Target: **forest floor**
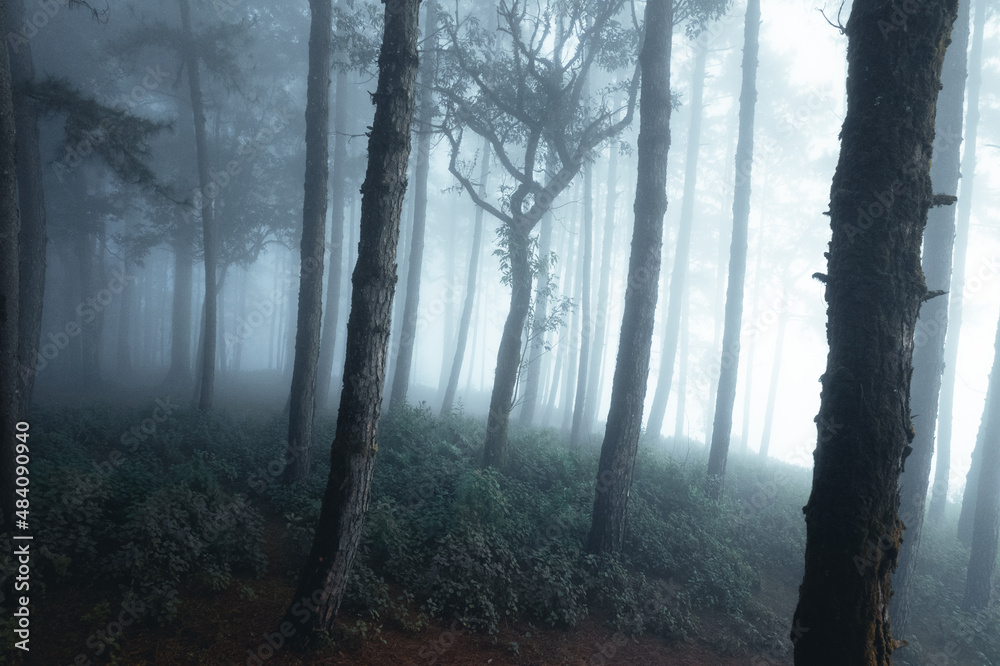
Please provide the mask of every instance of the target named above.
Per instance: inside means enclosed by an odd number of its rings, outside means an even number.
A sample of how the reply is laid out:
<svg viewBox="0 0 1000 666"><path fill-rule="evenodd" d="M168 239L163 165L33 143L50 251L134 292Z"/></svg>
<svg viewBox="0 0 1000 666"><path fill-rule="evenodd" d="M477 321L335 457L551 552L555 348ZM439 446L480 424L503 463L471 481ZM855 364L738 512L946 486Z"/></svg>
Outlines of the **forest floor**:
<svg viewBox="0 0 1000 666"><path fill-rule="evenodd" d="M461 626L434 619L420 632L409 631L396 622L386 620L378 630L362 638L357 628L365 620L342 613L339 622L340 641L310 653L298 653L283 646L273 650L266 640L293 598L294 588L282 571L282 522L270 520L265 533L264 549L269 561L267 574L257 579L237 579L229 588L216 594L190 585L181 590L182 610L173 621L161 627L146 623L125 627L117 644L95 657L97 624L86 630L81 618L93 606L96 590L65 588L40 604L31 664L125 664L129 666L220 665L288 666L301 664L395 666L463 665L467 664L530 665L667 664L681 666L784 666L792 661L723 648L729 618L719 612L699 616L700 635L683 642L671 642L649 635L634 638L615 632L598 618L591 616L572 629L562 630L522 623L501 627L494 636L463 630ZM794 608L797 581L781 572L771 572L758 594L761 602L773 607Z"/></svg>

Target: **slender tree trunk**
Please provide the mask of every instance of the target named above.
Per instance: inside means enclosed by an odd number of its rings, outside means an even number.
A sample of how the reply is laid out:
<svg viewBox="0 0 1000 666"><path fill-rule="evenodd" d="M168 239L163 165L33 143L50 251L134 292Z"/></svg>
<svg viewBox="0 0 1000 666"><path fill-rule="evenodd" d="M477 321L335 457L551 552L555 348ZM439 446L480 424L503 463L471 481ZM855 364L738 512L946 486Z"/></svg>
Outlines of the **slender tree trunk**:
<svg viewBox="0 0 1000 666"><path fill-rule="evenodd" d="M889 607L894 634L903 638L906 634L910 582L916 567L921 539L934 448L939 392L941 386L948 318L948 296L943 296L926 301L921 308L914 339L911 403L915 434L905 470L900 477L900 517L907 529L892 582L894 594ZM959 0L959 13L952 30L952 41L947 50L942 71L942 89L938 96L932 163L929 177L936 193L955 195L958 189L965 86L967 70L966 55L969 36L969 0ZM955 224L955 209L952 205L930 209L924 232L922 270L928 289L943 292L950 291Z"/></svg>
<svg viewBox="0 0 1000 666"><path fill-rule="evenodd" d="M10 39L8 52L17 146L16 153L20 223L19 240L19 325L18 359L19 366L18 405L19 414L23 417L27 415L33 391L41 330L46 268L46 216L39 145L38 114L37 105L27 97L23 88L34 82L35 74L30 42L26 40L16 42ZM7 26L20 26L24 21L24 0L9 0L4 3Z"/></svg>
<svg viewBox="0 0 1000 666"><path fill-rule="evenodd" d="M747 454L749 443L750 415L752 410L752 394L756 344L759 336L759 331L755 325L750 330L744 387L743 408L743 415L741 429L741 440L739 446L738 453ZM759 225L757 254L755 266L751 306L751 322L757 323L759 312L758 306L761 287L763 248L763 230L764 222L762 217Z"/></svg>
<svg viewBox="0 0 1000 666"><path fill-rule="evenodd" d="M411 374L413 351L417 329L417 321L427 209L428 178L430 166L431 128L435 113L433 89L437 66L437 50L433 35L437 22L435 1L427 0L425 20L427 26L425 32L429 39L421 65L417 127L419 131L415 172L414 209L406 294L399 340L399 352L397 357L389 404L390 409L401 407L405 402Z"/></svg>
<svg viewBox="0 0 1000 666"><path fill-rule="evenodd" d="M708 468L708 495L716 500L721 498L732 427L732 418L737 386L743 306L753 153L753 135L756 97L756 76L758 63L760 12L760 0L748 0L745 24L739 128L736 155L736 175L733 210L733 232L731 244L722 355Z"/></svg>
<svg viewBox="0 0 1000 666"><path fill-rule="evenodd" d="M947 500L955 384L965 281L966 255L973 198L973 190L976 165L976 148L980 115L979 104L982 76L982 49L987 0L977 1L968 66L968 104L965 121L964 152L962 156L960 195L957 203L955 247L953 257L952 283L949 296L949 329L945 344L944 373L940 397L938 435L938 457L930 509L930 521L939 522L942 517ZM978 466L973 465L967 478L959 522L959 534L964 535L963 543L971 544L971 528L974 514Z"/></svg>
<svg viewBox="0 0 1000 666"><path fill-rule="evenodd" d="M698 159L700 150L700 137L707 48L694 41L695 55L690 105L691 113L685 162L685 174L679 226L674 262L670 281L659 373L647 424L646 432L656 437L660 436L669 397L678 343L682 303L684 296L689 259L690 242L693 223L696 192Z"/></svg>
<svg viewBox="0 0 1000 666"><path fill-rule="evenodd" d="M779 315L777 335L772 363L771 375L766 407L765 411L762 437L759 449L759 455L763 458L767 457L769 449L777 392L780 384L779 380L785 335L789 315L786 308Z"/></svg>
<svg viewBox="0 0 1000 666"><path fill-rule="evenodd" d="M610 148L604 218L604 229L602 236L601 272L596 301L597 308L594 323L595 335L591 349L588 373L588 386L586 392L584 414L584 427L587 433L592 432L600 402L600 385L606 340L606 332L608 324L608 309L612 255L617 197L617 166L619 145L617 141L611 141Z"/></svg>
<svg viewBox="0 0 1000 666"><path fill-rule="evenodd" d="M100 370L100 324L104 312L88 305L75 314L80 315L80 325L81 363L79 367L79 375L76 379L80 387L95 387L100 385L102 380ZM93 299L93 294L97 291L94 279L94 261L95 255L94 240L90 232L80 229L74 235L75 254L79 276L76 287L79 303L87 303L88 299Z"/></svg>
<svg viewBox="0 0 1000 666"><path fill-rule="evenodd" d="M584 173L583 259L582 274L581 319L582 323L580 343L579 362L574 409L570 439L570 446L575 449L579 449L583 435L586 398L588 363L590 351L591 321L591 283L593 244L593 199L592 166L588 164Z"/></svg>
<svg viewBox="0 0 1000 666"><path fill-rule="evenodd" d="M983 417L980 424L974 448L971 455L971 465L966 477L966 485L963 495L963 502L957 530L957 538L963 545L971 547L973 539L973 533L980 476L982 465L983 452L986 442L988 419ZM992 386L987 390L986 404L989 404L992 398Z"/></svg>
<svg viewBox="0 0 1000 666"><path fill-rule="evenodd" d="M413 114L417 66L418 0L402 0L386 5L377 90L372 97L376 108L370 132L368 169L362 189L361 236L358 259L352 279L353 289L347 333L343 388L331 456L331 467L314 541L284 621L295 627L291 642L309 646L320 632L332 629L360 542L377 448L378 428L382 402L392 307L396 281L396 254L410 148L410 127Z"/></svg>
<svg viewBox="0 0 1000 666"><path fill-rule="evenodd" d="M243 326L246 326L247 309L246 308L246 299L248 276L246 270L241 270L238 289L237 304L237 323L234 333L234 341L232 366L233 374L238 376L242 369L242 356L243 348L246 336Z"/></svg>
<svg viewBox="0 0 1000 666"><path fill-rule="evenodd" d="M480 256L482 252L483 226L483 208L476 206L474 230L466 290L454 355L440 413L443 417L451 411L458 385L469 335L476 294L476 285ZM485 196L486 184L489 172L490 152L490 143L484 139L481 159L480 178L480 195Z"/></svg>
<svg viewBox="0 0 1000 666"><path fill-rule="evenodd" d="M204 346L201 350L202 357L199 402L199 409L206 411L211 409L214 392L216 353L217 305L216 281L217 261L216 236L213 215L213 197L209 195L216 190L209 173L209 160L206 133L206 125L197 52L193 45L193 38L188 0L179 0L182 26L185 38L191 42L184 52L184 66L188 76L190 98L193 117L200 191L198 196L202 223L205 272L205 294L204 329L207 333L203 336Z"/></svg>
<svg viewBox="0 0 1000 666"><path fill-rule="evenodd" d="M336 78L336 93L334 113L334 134L333 165L331 183L331 202L330 266L328 275L326 308L322 328L322 336L317 374L316 406L320 409L326 408L328 402L336 349L337 329L339 322L340 296L344 239L344 210L346 203L347 149L347 116L349 95L346 75L339 71Z"/></svg>
<svg viewBox="0 0 1000 666"><path fill-rule="evenodd" d="M16 120L12 94L11 72L7 48L0 48L0 257L4 257L0 264L0 434L0 479L2 520L0 534L13 531L16 495L15 466L17 425L20 420L19 406L21 402L18 392L21 387L17 374L19 346L19 232L17 143ZM7 12L0 10L0 35L7 35ZM13 591L5 586L5 592Z"/></svg>
<svg viewBox="0 0 1000 666"><path fill-rule="evenodd" d="M572 318L562 321L558 329L552 331L553 343L550 350L539 349L540 378L538 386L538 400L545 403L545 413L539 420L541 426L553 426L559 404L560 390L572 380L566 381L567 373L563 368L568 364L569 351L572 346L573 335L570 330L572 322ZM561 273L558 277L558 283L571 300L575 293L577 273L574 269L574 254L573 232L563 234L555 255L561 258ZM524 394L526 371L522 368L521 395ZM569 226L575 223L575 217L570 217ZM529 361L525 361L524 366L528 365ZM573 199L581 198L575 195Z"/></svg>
<svg viewBox="0 0 1000 666"><path fill-rule="evenodd" d="M306 162L304 188L300 281L295 352L290 397L290 407L284 481L290 483L304 480L309 475L312 428L316 401L315 394L321 334L325 228L328 183L330 70L332 53L332 0L309 0L311 13L306 112Z"/></svg>
<svg viewBox="0 0 1000 666"><path fill-rule="evenodd" d="M521 410L519 420L526 425L531 425L534 421L537 404L539 400L543 360L545 354L546 322L548 314L548 285L551 268L549 264L552 240L552 216L551 212L540 221L539 242L539 259L541 267L535 277L536 293L530 340L523 370L524 374ZM550 152L549 161L549 169L554 163L554 158Z"/></svg>
<svg viewBox="0 0 1000 666"><path fill-rule="evenodd" d="M490 406L484 450L484 466L502 468L506 461L507 445L507 432L513 396L521 360L521 337L531 298L531 276L529 252L529 229L527 225L512 225L509 230L508 247L511 282L511 295L509 312L504 327L497 359L497 366Z"/></svg>
<svg viewBox="0 0 1000 666"><path fill-rule="evenodd" d="M562 400L563 418L560 428L563 432L571 430L574 403L574 379L578 373L578 352L575 343L579 337L581 314L579 309L574 309L571 315L567 338L563 347L563 352L567 367L563 382ZM578 303L581 299L582 263L578 257L582 253L583 247L574 247L575 243L571 243L572 260L567 260L567 272L572 275L572 283L567 280L569 287L568 294Z"/></svg>
<svg viewBox="0 0 1000 666"><path fill-rule="evenodd" d="M128 261L124 261L122 265L123 282L119 312L116 353L116 368L118 381L126 380L131 377L133 370L131 348L131 324L134 316L133 309L133 304L135 288L132 280L128 279L129 273L131 269Z"/></svg>
<svg viewBox="0 0 1000 666"><path fill-rule="evenodd" d="M720 343L723 325L724 313L727 243L731 238L731 234L726 232L732 229L723 218L720 224L717 252L715 293L713 300L713 337L710 354L720 353ZM708 404L705 414L705 446L707 451L711 443L713 432L713 422L718 389L718 372L709 372L709 389ZM726 143L727 153L732 151L739 118L736 116L736 122L728 123L727 139ZM725 180L727 189L729 183L735 184L735 165L732 173L728 173L728 165ZM722 199L726 201L732 192L726 191Z"/></svg>
<svg viewBox="0 0 1000 666"><path fill-rule="evenodd" d="M667 158L670 142L670 60L672 29L672 3L667 0L650 0L645 6L644 41L639 55L641 68L640 121L638 140L638 172L634 209L635 218L621 331L606 432L600 458L592 521L586 547L591 553L618 553L623 545L627 521L628 500L640 432L648 375L662 249L663 221L667 206L666 192Z"/></svg>
<svg viewBox="0 0 1000 666"><path fill-rule="evenodd" d="M193 278L192 242L190 236L185 232L179 234L174 243L174 275L172 301L171 328L170 367L164 383L165 388L185 390L192 384L191 365L191 313Z"/></svg>
<svg viewBox="0 0 1000 666"><path fill-rule="evenodd" d="M831 191L830 211L832 234L826 280L829 352L822 388L812 492L804 511L807 529L805 568L791 634L796 666L889 665L896 645L890 630L891 579L904 533L899 516L898 478L913 437L909 398L914 333L920 305L929 296L920 269L921 241L933 195L929 174L936 102L948 36L956 14L957 0L927 0L907 17L905 30L893 25L894 5L855 4L845 30L848 38L847 114L841 132L841 152Z"/></svg>
<svg viewBox="0 0 1000 666"><path fill-rule="evenodd" d="M681 325L679 352L679 365L676 408L676 415L673 447L676 448L685 435L686 390L690 323L689 322L689 295L685 293L684 298Z"/></svg>
<svg viewBox="0 0 1000 666"><path fill-rule="evenodd" d="M1000 417L1000 332L999 321L995 343L995 356L989 384L988 397L982 420L982 424L985 434L982 440L980 479L977 488L974 528L971 543L971 550L964 597L962 607L966 612L976 612L988 608L992 600L992 578L996 564L1000 534Z"/></svg>

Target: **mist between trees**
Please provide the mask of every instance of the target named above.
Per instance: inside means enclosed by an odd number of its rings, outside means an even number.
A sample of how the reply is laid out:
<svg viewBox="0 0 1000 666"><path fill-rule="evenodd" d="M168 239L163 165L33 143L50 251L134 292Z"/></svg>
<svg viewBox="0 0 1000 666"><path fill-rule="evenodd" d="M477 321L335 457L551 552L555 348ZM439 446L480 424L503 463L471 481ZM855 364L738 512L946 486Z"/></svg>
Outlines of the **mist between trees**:
<svg viewBox="0 0 1000 666"><path fill-rule="evenodd" d="M997 15L994 0L914 0L836 7L782 0L501 0L497 2L177 0L103 5L81 0L6 0L0 26L6 45L0 65L0 391L0 513L6 545L31 541L30 590L13 545L1 556L0 604L18 610L18 624L0 619L0 663L25 663L24 645L50 663L182 663L521 663L986 664L1000 660L1000 615L992 595L1000 534L1000 392L996 389L998 230Z"/></svg>

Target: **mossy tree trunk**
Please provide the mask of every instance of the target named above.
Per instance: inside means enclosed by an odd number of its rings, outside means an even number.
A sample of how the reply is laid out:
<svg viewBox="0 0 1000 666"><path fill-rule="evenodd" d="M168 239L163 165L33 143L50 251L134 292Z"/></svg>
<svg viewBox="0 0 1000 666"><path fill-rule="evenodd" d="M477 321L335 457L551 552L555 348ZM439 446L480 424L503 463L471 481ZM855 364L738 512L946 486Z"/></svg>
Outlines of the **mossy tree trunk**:
<svg viewBox="0 0 1000 666"><path fill-rule="evenodd" d="M826 280L829 352L822 388L812 493L804 510L807 530L804 575L791 631L795 664L802 666L888 665L897 643L892 639L889 614L891 579L904 531L899 516L898 478L913 435L909 406L914 331L920 306L929 294L920 269L920 249L928 211L933 202L929 173L937 97L944 57L958 0L928 0L900 18L900 6L890 3L855 3L846 26L848 41L847 114L841 131L841 153L831 190L830 214L832 231Z"/></svg>
<svg viewBox="0 0 1000 666"><path fill-rule="evenodd" d="M396 275L396 256L411 141L410 128L413 115L417 66L418 0L401 0L386 4L377 89L372 98L376 108L368 145L368 169L362 189L361 230L358 256L352 279L351 311L348 320L343 387L331 455L331 466L314 541L285 619L294 628L293 643L309 646L319 632L331 630L339 608L362 534L376 452Z"/></svg>
<svg viewBox="0 0 1000 666"><path fill-rule="evenodd" d="M643 406L646 394L662 249L663 221L667 206L666 190L667 158L670 145L670 62L673 6L669 0L650 0L645 6L644 41L639 57L641 69L640 124L637 142L638 172L634 208L634 223L623 316L607 426L600 457L591 526L586 545L590 553L618 553L622 547L626 530L628 501L642 421Z"/></svg>
<svg viewBox="0 0 1000 666"><path fill-rule="evenodd" d="M742 68L742 80L739 110L739 129L735 161L735 178L733 212L733 223L720 369L707 474L707 494L714 499L721 498L732 427L732 422L737 386L747 253L753 152L753 137L756 99L756 77L758 64L760 12L760 0L749 0L746 11Z"/></svg>
<svg viewBox="0 0 1000 666"><path fill-rule="evenodd" d="M17 144L18 201L20 220L19 243L19 335L18 358L19 367L18 404L19 413L23 416L27 414L33 392L41 330L46 268L46 216L42 175L42 164L39 146L38 107L25 93L24 87L34 82L35 74L30 41L10 39L8 53ZM4 3L7 25L18 26L24 22L24 0L11 0Z"/></svg>
<svg viewBox="0 0 1000 666"><path fill-rule="evenodd" d="M300 250L301 262L295 348L289 407L288 436L284 477L286 484L303 480L309 475L310 453L322 319L322 303L329 146L329 103L332 44L332 0L310 0L311 15L307 88L306 123L306 155L303 208L303 224Z"/></svg>
<svg viewBox="0 0 1000 666"><path fill-rule="evenodd" d="M7 48L0 48L0 256L4 257L0 264L0 430L2 437L0 444L0 507L3 517L0 533L9 531L14 527L15 493L15 466L16 424L20 420L17 370L19 330L18 325L19 295L19 272L18 263L19 223L17 165L16 161L17 145L10 70ZM0 11L0 34L7 35L5 11Z"/></svg>
<svg viewBox="0 0 1000 666"><path fill-rule="evenodd" d="M900 516L907 529L892 583L894 592L890 608L892 625L897 636L904 636L907 617L910 582L915 570L920 545L933 456L948 323L949 294L925 302L921 307L914 340L911 404L915 434L905 470L900 477ZM935 192L955 195L958 189L966 71L966 56L969 34L969 0L959 0L959 14L952 31L952 42L947 51L942 70L942 87L937 105L932 165L930 175ZM955 230L955 206L942 206L929 210L923 243L922 269L928 290L950 291ZM947 468L950 452L946 449L938 451L938 464Z"/></svg>

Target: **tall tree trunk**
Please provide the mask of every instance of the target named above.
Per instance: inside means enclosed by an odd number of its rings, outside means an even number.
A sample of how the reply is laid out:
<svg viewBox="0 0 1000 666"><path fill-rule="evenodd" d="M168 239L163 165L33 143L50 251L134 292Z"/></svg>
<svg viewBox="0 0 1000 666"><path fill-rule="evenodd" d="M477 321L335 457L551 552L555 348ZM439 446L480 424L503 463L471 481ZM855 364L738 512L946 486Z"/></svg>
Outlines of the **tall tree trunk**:
<svg viewBox="0 0 1000 666"><path fill-rule="evenodd" d="M17 145L16 154L20 223L18 260L19 270L18 360L20 371L18 375L18 410L22 417L27 415L34 387L41 329L46 267L46 217L42 176L42 165L39 148L38 107L25 93L25 87L34 82L35 76L30 40L8 40L8 54ZM8 0L4 4L7 26L21 26L24 21L24 0Z"/></svg>
<svg viewBox="0 0 1000 666"><path fill-rule="evenodd" d="M216 351L217 305L216 280L217 262L216 235L213 214L213 198L211 194L216 188L210 177L205 117L198 60L190 18L189 0L179 0L183 35L190 42L184 53L184 67L187 72L195 135L196 153L200 190L198 197L202 222L205 275L205 301L203 346L201 350L199 409L206 411L211 409L214 391Z"/></svg>
<svg viewBox="0 0 1000 666"><path fill-rule="evenodd" d="M248 276L247 271L241 269L238 289L237 304L237 323L234 333L234 342L232 366L233 374L238 376L242 368L242 354L246 336L243 331L242 327L246 325L247 310L246 307L246 299Z"/></svg>
<svg viewBox="0 0 1000 666"><path fill-rule="evenodd" d="M164 384L165 388L172 389L186 390L192 383L191 364L191 344L192 318L191 314L193 279L192 239L187 229L181 229L173 243L174 258L171 326L170 366Z"/></svg>
<svg viewBox="0 0 1000 666"><path fill-rule="evenodd" d="M606 341L606 332L608 324L608 310L611 268L615 221L615 213L618 193L617 188L617 166L619 145L617 141L612 141L609 148L609 158L604 218L604 227L602 239L601 272L596 301L597 306L594 324L595 335L589 360L588 379L584 412L585 429L588 434L593 431L600 400L600 384Z"/></svg>
<svg viewBox="0 0 1000 666"><path fill-rule="evenodd" d="M455 353L440 413L443 417L451 411L458 385L469 335L476 294L476 286L479 263L482 250L484 209L476 205L473 239L467 281L467 285L455 349ZM485 196L491 152L489 142L484 139L480 170L480 196Z"/></svg>
<svg viewBox="0 0 1000 666"><path fill-rule="evenodd" d="M304 183L303 226L300 250L301 263L294 363L292 375L284 482L291 483L304 480L309 475L311 442L321 333L325 228L328 183L330 70L332 53L332 0L309 0L311 14L307 87L306 124L306 163Z"/></svg>
<svg viewBox="0 0 1000 666"><path fill-rule="evenodd" d="M81 361L76 379L80 387L92 387L99 386L102 380L100 370L100 340L101 322L104 312L87 305L76 313L80 318L80 327ZM78 229L74 235L74 246L79 278L76 285L78 303L86 303L97 290L94 278L94 266L95 252L93 235L85 229Z"/></svg>
<svg viewBox="0 0 1000 666"><path fill-rule="evenodd" d="M715 291L713 301L713 337L710 354L719 353L724 317L724 307L727 243L731 237L731 228L723 218L720 224L717 252ZM713 371L709 373L709 387L708 406L705 413L705 446L707 451L712 440L714 414L717 396L718 380L717 373ZM736 115L736 122L727 123L727 153L732 152L739 119ZM735 184L735 165L732 173L728 172L729 165L724 180L727 188L729 183ZM731 192L727 190L721 200L727 200Z"/></svg>
<svg viewBox="0 0 1000 666"><path fill-rule="evenodd" d="M980 472L976 498L974 528L971 540L971 550L962 609L970 613L987 609L992 601L992 578L996 564L1000 534L1000 322L998 322L995 344L995 355L989 383L988 397L982 420L983 431Z"/></svg>
<svg viewBox="0 0 1000 666"><path fill-rule="evenodd" d="M948 318L948 296L943 296L926 301L921 307L915 334L913 356L913 377L911 381L911 411L914 415L914 437L905 470L900 476L900 518L907 529L892 582L894 592L890 606L891 621L895 635L902 637L906 634L910 582L916 567L921 539L934 448L939 392L941 386ZM952 41L947 50L941 74L942 88L938 96L932 163L929 175L935 192L955 195L958 189L965 86L967 70L966 56L969 36L969 0L958 0L959 13L952 30ZM928 214L923 243L922 270L928 289L943 292L950 290L955 229L955 208L951 206L932 208Z"/></svg>
<svg viewBox="0 0 1000 666"><path fill-rule="evenodd" d="M685 423L686 393L689 339L689 330L690 326L689 319L689 295L685 293L684 298L681 325L679 351L679 365L676 408L676 415L673 447L676 448L685 435Z"/></svg>
<svg viewBox="0 0 1000 666"><path fill-rule="evenodd" d="M536 196L530 209L523 211L526 191L522 192L519 200L512 203L512 210L517 211L505 228L511 287L510 307L502 332L484 442L484 467L504 468L507 454L507 433L521 358L522 334L530 305L532 280L530 249L530 234L536 223L548 213L554 200L570 183L583 165L579 162L569 162L541 189L549 196Z"/></svg>
<svg viewBox="0 0 1000 666"><path fill-rule="evenodd" d="M891 577L904 533L899 510L898 479L913 436L909 401L913 340L919 307L928 295L920 269L921 240L933 197L929 173L936 101L948 37L956 14L957 0L927 0L908 16L904 30L893 24L895 5L854 4L846 29L848 40L847 114L842 128L840 159L832 183L830 211L832 234L826 280L829 352L822 388L812 492L804 511L807 529L804 573L792 633L795 665L889 665L895 645L890 628Z"/></svg>
<svg viewBox="0 0 1000 666"><path fill-rule="evenodd" d="M570 446L576 450L580 447L583 434L587 383L588 363L590 351L591 321L591 282L593 243L593 198L592 167L589 163L585 168L584 179L583 250L581 311L580 312L582 324L580 342L579 367L570 439Z"/></svg>
<svg viewBox="0 0 1000 666"><path fill-rule="evenodd" d="M345 591L351 567L360 544L375 459L396 275L396 257L411 140L410 135L418 63L417 48L419 1L401 0L386 5L377 90L372 98L376 108L369 136L368 169L362 189L361 232L358 259L353 273L351 309L348 320L343 387L331 455L331 467L313 544L284 620L296 629L289 642L309 646L320 632L331 630Z"/></svg>
<svg viewBox="0 0 1000 666"><path fill-rule="evenodd" d="M777 391L780 384L779 380L785 335L788 319L788 311L786 307L779 315L778 328L772 364L770 382L764 418L764 422L759 454L761 458L766 458L768 454L774 413L776 404ZM787 295L782 301L787 303Z"/></svg>
<svg viewBox="0 0 1000 666"><path fill-rule="evenodd" d="M976 148L980 115L979 104L982 76L982 49L987 0L976 2L976 7L968 71L968 104L965 121L964 152L962 156L960 196L957 205L956 236L954 242L952 285L950 290L948 320L950 324L945 344L944 373L941 389L938 434L938 456L930 510L930 519L938 522L943 515L947 499L952 429L954 395L965 282L966 255L973 198L973 190L976 165ZM971 529L973 521L979 467L974 463L967 478L959 522L959 534L965 544L971 543Z"/></svg>
<svg viewBox="0 0 1000 666"><path fill-rule="evenodd" d="M971 456L971 465L966 477L966 485L963 495L963 502L958 524L957 535L958 540L966 546L971 547L973 536L973 532L980 476L982 465L983 451L986 444L985 440L987 433L988 419L982 418L974 447ZM989 404L992 398L991 388L987 391L986 404Z"/></svg>
<svg viewBox="0 0 1000 666"><path fill-rule="evenodd" d="M732 235L720 371L707 473L708 481L707 494L716 500L721 498L732 427L732 418L737 386L745 277L753 152L753 135L756 97L756 76L758 64L760 9L760 0L749 0L745 20L744 45L739 117L739 130L736 153Z"/></svg>
<svg viewBox="0 0 1000 666"><path fill-rule="evenodd" d="M399 345L389 403L390 410L405 405L412 365L413 347L415 342L427 209L428 178L430 165L431 134L435 111L433 89L437 66L437 50L434 37L437 21L435 0L427 0L425 20L428 39L421 65L417 124L419 133L415 171L413 220L405 301L399 338Z"/></svg>
<svg viewBox="0 0 1000 666"><path fill-rule="evenodd" d="M333 164L330 195L331 214L330 259L327 287L327 298L323 324L317 375L316 405L320 410L327 406L333 370L339 317L344 235L344 210L346 203L347 149L347 116L349 95L346 74L338 72L336 79L334 118L334 135Z"/></svg>
<svg viewBox="0 0 1000 666"><path fill-rule="evenodd" d="M551 249L553 220L551 212L540 221L538 252L540 264L540 269L535 277L536 293L530 339L523 369L524 375L519 420L526 425L532 425L539 399L543 360L545 354L546 322L548 314L548 288L549 276L552 268L549 263ZM549 158L549 169L554 163L554 157L550 151Z"/></svg>
<svg viewBox="0 0 1000 666"><path fill-rule="evenodd" d="M749 443L750 415L752 410L752 398L753 376L756 346L759 330L755 326L750 330L744 387L743 408L743 415L741 429L741 438L738 453L747 454ZM763 229L764 221L762 216L759 226L757 254L754 275L754 284L752 290L751 313L751 322L755 323L758 321L759 311L758 307L761 285L763 250Z"/></svg>
<svg viewBox="0 0 1000 666"><path fill-rule="evenodd" d="M670 281L659 371L656 388L650 410L646 431L654 437L659 437L662 429L671 387L672 378L677 351L682 303L685 291L696 194L698 160L700 149L700 137L707 48L696 41L692 43L696 52L693 72L690 108L691 116L688 132L685 162L685 174L679 226L674 262Z"/></svg>
<svg viewBox="0 0 1000 666"><path fill-rule="evenodd" d="M560 428L563 432L571 429L574 403L574 379L578 372L578 355L575 343L579 337L581 314L579 309L574 309L570 316L567 339L563 347L563 352L567 367L563 380L562 401L563 417ZM577 303L581 300L582 262L579 256L583 251L581 238L580 246L570 242L571 251L568 255L567 266L567 273L568 293ZM572 275L572 282L568 279Z"/></svg>
<svg viewBox="0 0 1000 666"><path fill-rule="evenodd" d="M666 189L667 159L670 143L670 60L672 29L672 3L668 0L650 0L645 7L643 44L639 55L641 68L640 124L637 142L638 171L634 209L634 223L623 316L607 426L600 457L592 521L586 547L591 553L618 553L623 544L627 520L628 500L642 422L642 415L647 383L662 249L663 221L667 206Z"/></svg>
<svg viewBox="0 0 1000 666"><path fill-rule="evenodd" d="M0 508L3 520L0 524L0 533L11 532L14 526L15 495L15 465L17 424L20 420L18 391L21 387L17 374L19 346L19 221L18 198L17 144L16 119L12 96L11 69L6 48L0 48L0 256L4 257L0 264L0 430L3 434L0 440ZM0 10L0 34L6 35L7 12Z"/></svg>
<svg viewBox="0 0 1000 666"><path fill-rule="evenodd" d="M118 330L117 329L116 364L117 378L119 382L130 378L133 371L131 348L131 324L134 317L133 304L135 290L132 279L129 279L130 266L128 261L124 261L122 267L123 281L119 311Z"/></svg>

